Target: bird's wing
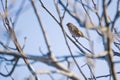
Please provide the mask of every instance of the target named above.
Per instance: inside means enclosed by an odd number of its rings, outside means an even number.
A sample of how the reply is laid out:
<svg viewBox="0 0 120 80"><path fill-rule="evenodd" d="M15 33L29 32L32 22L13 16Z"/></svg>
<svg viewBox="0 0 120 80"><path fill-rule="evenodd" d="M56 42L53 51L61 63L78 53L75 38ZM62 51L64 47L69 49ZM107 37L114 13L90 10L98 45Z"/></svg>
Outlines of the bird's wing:
<svg viewBox="0 0 120 80"><path fill-rule="evenodd" d="M80 30L76 27L74 27L74 31L78 33L79 31Z"/></svg>

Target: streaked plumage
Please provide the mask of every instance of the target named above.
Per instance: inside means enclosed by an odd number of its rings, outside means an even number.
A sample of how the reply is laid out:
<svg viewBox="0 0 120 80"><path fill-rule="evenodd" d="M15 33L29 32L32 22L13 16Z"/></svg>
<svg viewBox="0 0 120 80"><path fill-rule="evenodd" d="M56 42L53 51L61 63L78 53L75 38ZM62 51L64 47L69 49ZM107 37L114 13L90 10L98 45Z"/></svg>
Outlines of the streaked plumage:
<svg viewBox="0 0 120 80"><path fill-rule="evenodd" d="M85 35L84 37L84 35L76 26L71 23L67 23L68 28L73 37L81 37L85 38L89 40Z"/></svg>

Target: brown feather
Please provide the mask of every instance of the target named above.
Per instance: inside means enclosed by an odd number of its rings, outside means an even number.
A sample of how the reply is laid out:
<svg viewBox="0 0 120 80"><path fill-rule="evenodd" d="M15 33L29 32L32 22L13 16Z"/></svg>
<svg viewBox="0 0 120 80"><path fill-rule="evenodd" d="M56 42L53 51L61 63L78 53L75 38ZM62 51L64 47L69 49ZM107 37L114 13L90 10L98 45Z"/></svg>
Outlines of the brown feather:
<svg viewBox="0 0 120 80"><path fill-rule="evenodd" d="M77 37L83 37L87 39L88 40L89 40L77 27L71 23L67 23L68 28L70 32L72 35L72 36Z"/></svg>

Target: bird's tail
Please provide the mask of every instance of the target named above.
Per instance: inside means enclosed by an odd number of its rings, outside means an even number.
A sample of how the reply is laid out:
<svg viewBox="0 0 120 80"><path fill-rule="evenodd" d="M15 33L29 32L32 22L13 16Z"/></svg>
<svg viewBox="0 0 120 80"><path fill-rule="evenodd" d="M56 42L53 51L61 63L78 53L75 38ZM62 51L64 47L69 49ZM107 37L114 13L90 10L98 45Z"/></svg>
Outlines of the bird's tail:
<svg viewBox="0 0 120 80"><path fill-rule="evenodd" d="M84 38L88 40L89 41L91 40L87 37L85 35Z"/></svg>

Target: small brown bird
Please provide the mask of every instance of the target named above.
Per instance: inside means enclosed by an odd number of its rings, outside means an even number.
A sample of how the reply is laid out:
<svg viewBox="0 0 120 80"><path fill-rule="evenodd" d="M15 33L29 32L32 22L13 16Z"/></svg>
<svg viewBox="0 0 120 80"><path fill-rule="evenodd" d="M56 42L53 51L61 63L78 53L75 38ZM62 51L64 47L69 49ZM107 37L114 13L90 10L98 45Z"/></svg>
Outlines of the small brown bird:
<svg viewBox="0 0 120 80"><path fill-rule="evenodd" d="M71 23L67 23L68 28L73 37L82 37L87 39L88 40L89 40L77 27Z"/></svg>

